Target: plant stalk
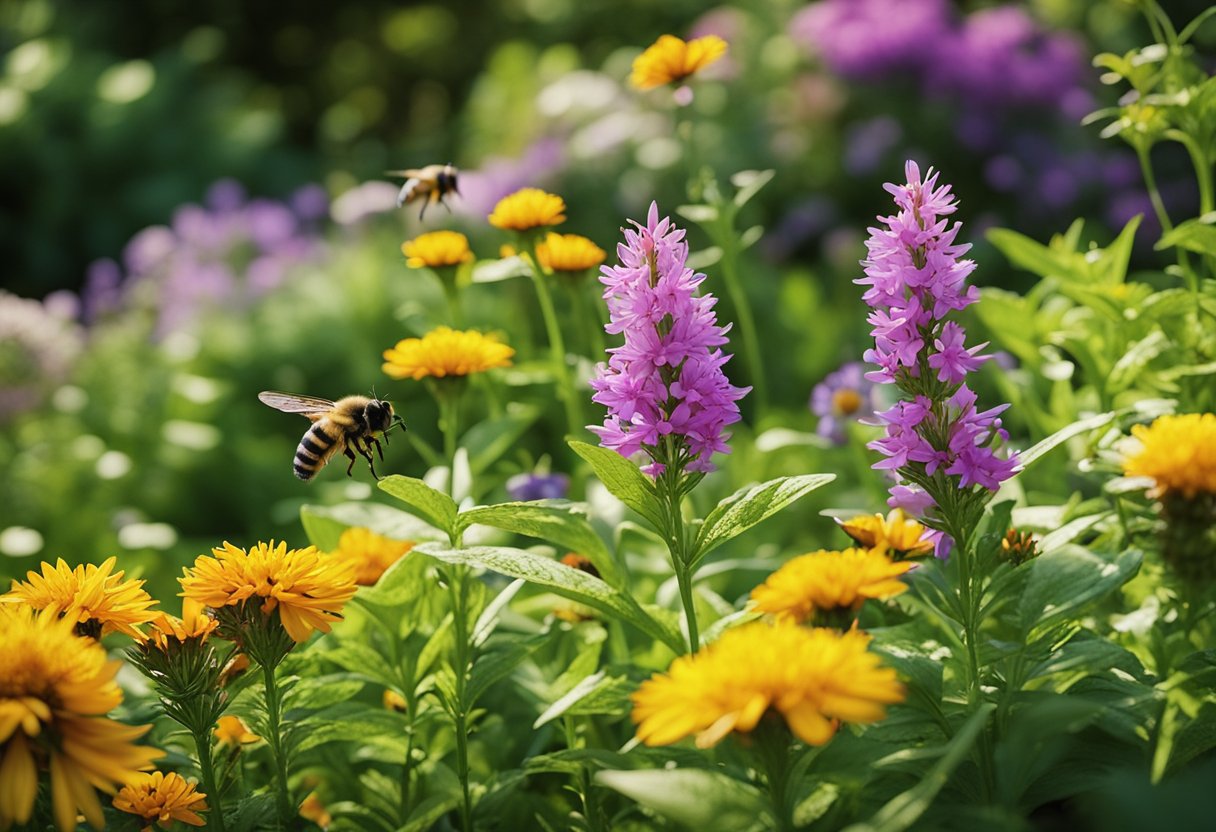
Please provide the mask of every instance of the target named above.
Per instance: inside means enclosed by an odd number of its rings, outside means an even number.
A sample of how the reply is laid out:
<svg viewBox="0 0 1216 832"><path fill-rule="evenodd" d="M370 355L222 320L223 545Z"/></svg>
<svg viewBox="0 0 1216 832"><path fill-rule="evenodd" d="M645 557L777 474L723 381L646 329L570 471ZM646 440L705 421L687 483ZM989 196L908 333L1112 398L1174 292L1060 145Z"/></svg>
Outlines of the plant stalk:
<svg viewBox="0 0 1216 832"><path fill-rule="evenodd" d="M286 828L289 827L294 815L288 790L288 780L287 763L281 735L281 693L277 686L274 667L263 664L263 670L269 734L267 738L276 769L276 802L280 825Z"/></svg>
<svg viewBox="0 0 1216 832"><path fill-rule="evenodd" d="M559 395L563 402L566 415L568 435L576 437L582 435L584 424L581 416L578 397L575 392L571 375L566 365L566 349L549 288L536 256L534 244L530 244L527 253L532 272L533 280L546 329Z"/></svg>
<svg viewBox="0 0 1216 832"><path fill-rule="evenodd" d="M226 832L223 816L223 810L220 792L215 775L211 747L211 740L209 731L204 730L191 733L196 747L201 777L206 794L210 810L207 816L207 828L222 832Z"/></svg>

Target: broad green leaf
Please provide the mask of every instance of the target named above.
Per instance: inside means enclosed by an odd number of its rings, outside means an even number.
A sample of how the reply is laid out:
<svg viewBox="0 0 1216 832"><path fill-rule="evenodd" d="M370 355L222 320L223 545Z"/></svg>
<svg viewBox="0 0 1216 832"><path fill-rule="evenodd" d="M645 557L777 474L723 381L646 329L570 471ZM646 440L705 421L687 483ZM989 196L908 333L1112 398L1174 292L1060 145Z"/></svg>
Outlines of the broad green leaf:
<svg viewBox="0 0 1216 832"><path fill-rule="evenodd" d="M844 832L902 832L912 826L928 808L938 793L946 783L954 769L965 759L996 706L990 702L978 707L944 748L944 752L938 761L917 784L889 801L868 821L847 827Z"/></svg>
<svg viewBox="0 0 1216 832"><path fill-rule="evenodd" d="M298 729L296 751L300 753L328 743L350 741L363 744L373 737L381 740L398 739L404 745L404 720L402 715L386 710L379 710L355 703L344 703L315 713L297 723Z"/></svg>
<svg viewBox="0 0 1216 832"><path fill-rule="evenodd" d="M1114 420L1118 414L1114 412L1107 412L1076 421L1040 441L1025 451L1021 452L1018 456L1023 472L1043 456L1073 438L1105 426Z"/></svg>
<svg viewBox="0 0 1216 832"><path fill-rule="evenodd" d="M538 729L547 723L561 716L573 705L588 695L607 679L606 672L601 670L586 677L546 709L533 723L533 730Z"/></svg>
<svg viewBox="0 0 1216 832"><path fill-rule="evenodd" d="M380 489L406 503L414 512L436 528L450 535L455 533L458 510L455 502L447 495L431 487L420 479L398 475L391 475L380 480L378 484Z"/></svg>
<svg viewBox="0 0 1216 832"><path fill-rule="evenodd" d="M441 538L432 527L422 522L415 516L391 506L370 502L354 502L328 506L305 505L301 509L301 522L311 543L323 552L336 550L342 532L351 527L363 527L383 536L398 540L437 540Z"/></svg>
<svg viewBox="0 0 1216 832"><path fill-rule="evenodd" d="M486 607L478 618L472 630L471 643L476 647L484 643L496 629L500 613L523 587L526 582L521 579L517 579L500 591Z"/></svg>
<svg viewBox="0 0 1216 832"><path fill-rule="evenodd" d="M445 562L475 565L512 577L550 588L555 593L627 622L664 643L677 653L683 653L685 645L678 630L646 613L631 596L616 590L600 579L580 570L566 566L554 560L524 550L505 547L471 547L455 550L435 544L424 544L413 550Z"/></svg>
<svg viewBox="0 0 1216 832"><path fill-rule="evenodd" d="M1136 215L1126 223L1117 238L1101 251L1096 264L1097 276L1107 285L1116 285L1124 282L1137 230L1142 220L1142 215Z"/></svg>
<svg viewBox="0 0 1216 832"><path fill-rule="evenodd" d="M1185 221L1176 226L1173 230L1163 235L1155 246L1157 250L1176 247L1210 256L1216 256L1216 225L1212 221L1216 216L1206 215L1202 217Z"/></svg>
<svg viewBox="0 0 1216 832"><path fill-rule="evenodd" d="M347 674L327 674L323 676L303 679L292 689L290 701L291 708L297 708L315 710L332 706L353 699L367 684L366 679L352 678Z"/></svg>
<svg viewBox="0 0 1216 832"><path fill-rule="evenodd" d="M482 421L467 431L461 439L460 444L468 452L468 465L472 476L477 477L516 445L518 440L538 418L540 411L533 407L520 407L499 418Z"/></svg>
<svg viewBox="0 0 1216 832"><path fill-rule="evenodd" d="M1071 252L1061 252L1048 247L1024 235L1008 229L995 228L987 231L985 236L1014 265L1041 277L1057 277L1062 279L1079 280L1085 276L1078 267L1076 255Z"/></svg>
<svg viewBox="0 0 1216 832"><path fill-rule="evenodd" d="M565 501L548 500L529 502L512 502L474 508L460 513L456 521L462 531L473 524L481 524L550 542L562 549L582 555L590 560L608 583L619 586L619 575L616 563L601 539L584 515L585 505Z"/></svg>
<svg viewBox="0 0 1216 832"><path fill-rule="evenodd" d="M1142 560L1142 553L1135 549L1128 549L1109 559L1079 546L1069 544L1035 558L1029 565L1030 575L1019 603L1019 612L1023 632L1029 636L1040 633L1061 620L1080 611L1084 606L1110 592L1134 577Z"/></svg>
<svg viewBox="0 0 1216 832"><path fill-rule="evenodd" d="M793 503L808 493L834 480L835 474L813 474L778 478L757 485L746 487L725 499L708 515L700 529L693 550L692 563L696 563L715 548L754 526Z"/></svg>
<svg viewBox="0 0 1216 832"><path fill-rule="evenodd" d="M581 457L589 463L597 476L608 490L623 503L647 520L656 530L663 531L664 524L662 511L652 482L632 463L614 451L582 442L571 440L568 445Z"/></svg>
<svg viewBox="0 0 1216 832"><path fill-rule="evenodd" d="M542 635L524 640L498 642L496 647L478 656L472 667L465 691L464 708L471 709L490 686L509 675L535 650L543 644L546 639Z"/></svg>
<svg viewBox="0 0 1216 832"><path fill-rule="evenodd" d="M1076 518L1043 536L1038 545L1040 552L1051 552L1065 544L1070 543L1079 536L1093 526L1111 516L1112 512L1101 512Z"/></svg>
<svg viewBox="0 0 1216 832"><path fill-rule="evenodd" d="M1107 379L1108 390L1112 393L1119 392L1133 385L1138 376L1150 362L1171 346L1171 340L1159 329L1155 329L1145 337L1131 344L1125 354L1119 358L1113 367Z"/></svg>
<svg viewBox="0 0 1216 832"><path fill-rule="evenodd" d="M677 768L664 770L614 770L597 772L594 782L613 789L669 819L692 829L746 830L759 828L763 817L771 817L767 801L753 786L719 772L705 769Z"/></svg>

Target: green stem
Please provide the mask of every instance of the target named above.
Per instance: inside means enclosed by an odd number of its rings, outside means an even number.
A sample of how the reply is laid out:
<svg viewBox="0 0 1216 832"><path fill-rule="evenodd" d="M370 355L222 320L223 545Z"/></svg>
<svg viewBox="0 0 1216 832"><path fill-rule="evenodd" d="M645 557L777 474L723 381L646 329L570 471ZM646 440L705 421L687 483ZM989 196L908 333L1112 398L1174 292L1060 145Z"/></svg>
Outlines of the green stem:
<svg viewBox="0 0 1216 832"><path fill-rule="evenodd" d="M559 395L563 402L567 419L567 428L570 436L581 436L584 426L580 411L579 402L570 373L566 365L566 349L547 282L547 277L543 274L536 256L534 245L530 244L527 253L532 272L533 280L547 333Z"/></svg>
<svg viewBox="0 0 1216 832"><path fill-rule="evenodd" d="M1138 145L1135 148L1150 199L1164 236L1173 230L1173 225L1167 213L1156 182L1148 149ZM1183 272L1189 289L1196 294L1199 290L1198 280L1191 268L1188 255L1182 247L1176 247L1178 263Z"/></svg>
<svg viewBox="0 0 1216 832"><path fill-rule="evenodd" d="M681 506L680 489L678 479L682 474L675 465L669 463L657 483L663 493L668 525L668 546L673 568L676 575L687 626L690 653L694 653L699 649L700 643L693 591L692 571L689 562Z"/></svg>
<svg viewBox="0 0 1216 832"><path fill-rule="evenodd" d="M449 467L448 488L449 495L456 499L455 490L455 471L459 424L460 390L442 389L445 380L440 379L437 383L440 387L435 394L440 408L441 428L444 444L444 457Z"/></svg>
<svg viewBox="0 0 1216 832"><path fill-rule="evenodd" d="M407 742L405 751L401 781L400 798L400 810L399 823L404 825L410 816L412 807L411 802L412 758L414 735L414 704L407 700L407 707L409 711L406 733Z"/></svg>
<svg viewBox="0 0 1216 832"><path fill-rule="evenodd" d="M570 307L573 313L576 331L580 334L587 355L595 360L603 351L602 339L596 337L598 329L589 319L589 311L583 296L583 287L581 279L574 277L565 277L562 281L565 285L565 289ZM597 350L597 339L599 341Z"/></svg>
<svg viewBox="0 0 1216 832"><path fill-rule="evenodd" d="M191 733L196 747L203 786L207 796L207 800L210 810L207 815L207 828L221 832L225 832L226 828L224 823L221 797L214 771L210 734L208 730Z"/></svg>
<svg viewBox="0 0 1216 832"><path fill-rule="evenodd" d="M981 594L977 592L975 562L976 555L968 531L961 526L953 525L950 532L956 544L952 556L958 558L959 572L959 598L963 616L963 635L967 650L967 699L970 712L978 709L982 703L981 668L978 646L982 624L980 617ZM991 799L995 786L992 755L992 738L986 728L980 738L978 760L984 797L986 801Z"/></svg>
<svg viewBox="0 0 1216 832"><path fill-rule="evenodd" d="M281 694L276 685L275 668L269 665L263 665L266 704L268 719L268 742L276 769L276 802L280 825L289 826L294 818L288 787L287 763L281 735Z"/></svg>
<svg viewBox="0 0 1216 832"><path fill-rule="evenodd" d="M763 769L769 789L771 803L774 815L775 827L778 832L792 832L794 826L790 811L788 790L790 770L789 739L788 732L784 726L765 725L762 718L762 724L758 726L754 734L755 753Z"/></svg>
<svg viewBox="0 0 1216 832"><path fill-rule="evenodd" d="M456 278L453 273L451 276L440 275L440 282L442 286L447 304L451 326L455 329L463 329L465 325L460 295L460 290L456 282Z"/></svg>
<svg viewBox="0 0 1216 832"><path fill-rule="evenodd" d="M737 261L738 253L735 247L735 236L733 226L720 230L718 243L722 248L721 270L736 315L743 346L744 356L753 389L756 422L766 412L767 394L760 343L754 318L747 295L739 279Z"/></svg>
<svg viewBox="0 0 1216 832"><path fill-rule="evenodd" d="M470 667L467 598L467 571L461 567L453 567L450 588L452 593L453 617L456 659L454 666L455 680L453 723L457 755L457 775L461 784L462 796L460 807L461 827L464 832L472 832L472 804L469 783L468 732L468 717L472 704L465 701Z"/></svg>

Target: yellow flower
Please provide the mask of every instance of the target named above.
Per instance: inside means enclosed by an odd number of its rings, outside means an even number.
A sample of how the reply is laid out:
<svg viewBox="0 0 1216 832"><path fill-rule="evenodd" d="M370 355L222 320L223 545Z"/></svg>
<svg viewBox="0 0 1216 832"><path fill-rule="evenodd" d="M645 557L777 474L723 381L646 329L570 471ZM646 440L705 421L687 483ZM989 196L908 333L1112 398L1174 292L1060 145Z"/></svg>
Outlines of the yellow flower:
<svg viewBox="0 0 1216 832"><path fill-rule="evenodd" d="M1126 475L1150 477L1156 481L1155 496L1178 493L1190 499L1201 493L1216 494L1216 413L1199 414L1169 415L1159 417L1149 426L1137 425L1132 428L1132 435L1141 442L1139 449L1124 460L1123 467Z"/></svg>
<svg viewBox="0 0 1216 832"><path fill-rule="evenodd" d="M821 745L831 739L840 722L871 723L885 718L885 705L904 700L904 690L893 669L882 666L878 655L866 651L871 637L856 629L842 633L827 629L808 629L787 621L771 624L756 622L732 629L694 655L677 658L665 674L657 674L642 684L632 697L638 738L649 746L669 745L693 734L698 747L710 747L732 732L749 733L769 710L780 714L794 734L810 745Z"/></svg>
<svg viewBox="0 0 1216 832"><path fill-rule="evenodd" d="M353 566L318 552L314 546L288 550L286 543L260 543L246 551L225 541L222 548L212 549L214 557L204 555L197 558L193 568L185 570L180 582L184 597L216 609L244 604L248 600L262 599L261 612L267 616L278 608L283 628L296 644L307 640L314 629L329 633L331 622L341 620L340 610L356 591Z"/></svg>
<svg viewBox="0 0 1216 832"><path fill-rule="evenodd" d="M880 514L856 516L847 521L838 521L843 531L863 547L893 552L902 557L915 557L930 553L933 549L932 541L921 539L927 528L915 520L908 518L901 509L895 508L885 518Z"/></svg>
<svg viewBox="0 0 1216 832"><path fill-rule="evenodd" d="M143 828L150 831L153 823L167 830L175 820L193 826L203 826L205 821L197 812L206 811L205 794L197 792L194 785L186 781L179 774L156 771L139 775L121 789L112 804L119 810L142 817L149 824Z"/></svg>
<svg viewBox="0 0 1216 832"><path fill-rule="evenodd" d="M673 35L664 35L634 60L630 82L637 89L646 90L672 83L677 83L719 60L727 50L727 43L719 37L710 35L687 42Z"/></svg>
<svg viewBox="0 0 1216 832"><path fill-rule="evenodd" d="M365 586L374 585L388 568L412 549L415 542L387 538L362 527L350 527L343 531L339 539L338 547L331 555L354 563L356 570L356 583Z"/></svg>
<svg viewBox="0 0 1216 832"><path fill-rule="evenodd" d="M561 197L536 188L523 188L499 200L488 219L492 226L506 230L523 231L560 224L565 221L565 203Z"/></svg>
<svg viewBox="0 0 1216 832"><path fill-rule="evenodd" d="M239 717L227 715L220 717L214 730L214 736L220 744L236 748L242 745L259 742L261 738L252 732L246 724Z"/></svg>
<svg viewBox="0 0 1216 832"><path fill-rule="evenodd" d="M165 651L170 648L170 639L183 643L190 639L205 640L218 627L218 621L208 613L204 605L191 599L183 599L183 608L182 617L178 618L162 612L152 622L151 640L159 650Z"/></svg>
<svg viewBox="0 0 1216 832"><path fill-rule="evenodd" d="M455 266L473 261L474 256L469 247L467 238L463 233L442 230L423 234L416 238L402 244L402 251L407 259L407 265L412 268Z"/></svg>
<svg viewBox="0 0 1216 832"><path fill-rule="evenodd" d="M94 787L113 792L115 786L126 782L164 753L156 749L134 744L151 726L129 726L103 717L121 703L122 694L114 679L122 662L108 660L100 643L75 636L72 618L59 618L51 608L36 612L26 605L0 605L0 829L29 821L39 786L39 769L50 769L50 800L57 828L74 831L79 810L94 827L101 828L105 820Z"/></svg>
<svg viewBox="0 0 1216 832"><path fill-rule="evenodd" d="M606 256L606 252L584 236L572 234L559 234L550 232L544 241L538 244L536 250L537 257L542 267L553 272L581 272L595 268L602 264Z"/></svg>
<svg viewBox="0 0 1216 832"><path fill-rule="evenodd" d="M396 346L384 352L385 363L381 366L385 373L396 379L410 378L418 380L428 377L464 376L500 367L510 366L510 360L515 351L492 336L475 331L459 331L441 325L421 338L410 338L399 341Z"/></svg>
<svg viewBox="0 0 1216 832"><path fill-rule="evenodd" d="M316 792L311 792L304 800L300 806L299 813L301 817L314 823L325 831L332 823L332 817L320 799Z"/></svg>
<svg viewBox="0 0 1216 832"><path fill-rule="evenodd" d="M43 561L40 573L29 570L25 584L13 581L11 591L1 599L8 602L22 602L36 609L47 609L70 620L77 628L78 634L96 637L117 631L141 640L144 636L138 626L156 618L160 613L150 609L157 603L142 588L143 580L122 581L124 571L112 573L117 560L114 556L100 564L77 565L73 570L61 557L55 566Z"/></svg>
<svg viewBox="0 0 1216 832"><path fill-rule="evenodd" d="M408 704L405 698L398 692L387 687L382 694L382 704L385 709L398 712L405 713L408 708Z"/></svg>
<svg viewBox="0 0 1216 832"><path fill-rule="evenodd" d="M843 551L819 551L797 557L786 563L751 593L757 611L800 622L811 620L817 612L834 613L857 610L867 598L879 599L892 597L905 591L908 586L898 578L913 566L907 562L893 562L883 551L851 548Z"/></svg>

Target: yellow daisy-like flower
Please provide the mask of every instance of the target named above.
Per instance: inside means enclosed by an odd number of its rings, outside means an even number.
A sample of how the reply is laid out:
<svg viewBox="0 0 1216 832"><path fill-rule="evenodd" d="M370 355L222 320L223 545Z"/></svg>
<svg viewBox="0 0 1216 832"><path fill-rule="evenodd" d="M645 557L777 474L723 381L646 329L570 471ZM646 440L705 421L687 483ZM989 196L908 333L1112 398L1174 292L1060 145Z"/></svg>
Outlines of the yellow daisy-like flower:
<svg viewBox="0 0 1216 832"><path fill-rule="evenodd" d="M197 792L194 785L188 782L176 773L165 773L158 771L138 776L121 789L113 801L113 805L120 810L143 818L149 824L143 828L148 831L155 825L167 830L175 820L193 826L203 826L206 822L197 812L206 811L205 794Z"/></svg>
<svg viewBox="0 0 1216 832"><path fill-rule="evenodd" d="M314 630L329 632L332 622L341 620L340 610L356 591L353 565L324 555L313 546L289 550L284 542L259 543L247 551L227 542L212 550L214 557L200 556L179 580L186 598L216 609L244 604L248 600L262 599L261 612L267 616L278 609L283 628L296 644L307 640Z"/></svg>
<svg viewBox="0 0 1216 832"><path fill-rule="evenodd" d="M911 562L894 562L884 553L877 550L852 548L841 551L819 551L797 557L787 562L751 593L757 611L800 622L811 620L817 612L832 613L857 610L867 598L880 599L892 597L906 591L907 585L898 578L912 568Z"/></svg>
<svg viewBox="0 0 1216 832"><path fill-rule="evenodd" d="M228 746L235 748L245 744L257 743L261 738L250 730L243 720L236 716L227 715L220 717L213 732L216 739L221 745Z"/></svg>
<svg viewBox="0 0 1216 832"><path fill-rule="evenodd" d="M208 613L204 605L191 599L183 599L182 617L178 618L162 612L152 622L152 630L149 637L156 647L163 651L170 649L172 641L183 643L191 639L205 641L218 625L218 621Z"/></svg>
<svg viewBox="0 0 1216 832"><path fill-rule="evenodd" d="M157 619L159 613L151 609L156 603L143 588L143 580L123 581L124 571L113 572L117 558L111 557L100 565L90 564L71 567L60 557L55 567L45 561L41 565L41 573L29 570L26 582L13 581L10 592L0 600L27 604L35 609L47 609L72 621L79 634L97 637L116 631L142 640L143 634L138 625Z"/></svg>
<svg viewBox="0 0 1216 832"><path fill-rule="evenodd" d="M354 563L356 570L356 583L365 586L374 585L388 568L412 549L415 542L392 539L382 536L366 528L358 527L350 527L343 531L339 539L338 547L331 555Z"/></svg>
<svg viewBox="0 0 1216 832"><path fill-rule="evenodd" d="M1191 498L1201 493L1216 494L1216 413L1169 415L1159 417L1149 426L1137 425L1132 428L1132 434L1140 443L1140 448L1123 460L1123 467L1126 475L1151 477L1156 483L1155 492L1157 496L1175 493Z"/></svg>
<svg viewBox="0 0 1216 832"><path fill-rule="evenodd" d="M396 346L382 353L385 360L382 369L386 374L396 379L410 378L416 380L432 377L464 376L510 365L514 349L500 342L493 336L474 331L459 331L441 325L421 338L410 338L399 341Z"/></svg>
<svg viewBox="0 0 1216 832"><path fill-rule="evenodd" d="M631 85L640 90L648 90L671 83L677 83L716 62L727 52L727 43L719 37L711 35L689 41L670 35L663 35L634 60L630 81Z"/></svg>
<svg viewBox="0 0 1216 832"><path fill-rule="evenodd" d="M559 234L550 232L544 240L537 245L536 252L540 264L548 271L574 273L583 272L600 266L605 260L606 252L586 237L573 234Z"/></svg>
<svg viewBox="0 0 1216 832"><path fill-rule="evenodd" d="M932 541L921 539L927 530L925 526L913 519L907 517L901 509L895 508L884 517L880 514L859 515L846 521L838 521L843 531L863 547L894 552L903 557L915 557L929 554L933 549Z"/></svg>
<svg viewBox="0 0 1216 832"><path fill-rule="evenodd" d="M499 200L488 219L491 225L504 230L525 231L559 224L565 221L565 203L561 197L536 188L523 188Z"/></svg>
<svg viewBox="0 0 1216 832"><path fill-rule="evenodd" d="M304 800L300 806L299 813L301 817L314 823L325 831L332 823L332 817L316 792L311 792Z"/></svg>
<svg viewBox="0 0 1216 832"><path fill-rule="evenodd" d="M879 656L866 650L871 638L863 632L805 628L788 621L771 624L756 622L732 629L694 655L677 658L665 674L658 674L643 683L631 697L638 738L650 746L667 745L695 735L697 747L710 747L732 732L749 733L769 710L780 714L794 734L810 745L822 745L832 738L840 722L871 723L885 718L885 705L902 702L906 694L893 669L882 666Z"/></svg>
<svg viewBox="0 0 1216 832"><path fill-rule="evenodd" d="M444 230L422 234L418 238L402 243L402 251L407 259L407 265L412 268L456 266L475 260L469 246L467 237L462 233Z"/></svg>
<svg viewBox="0 0 1216 832"><path fill-rule="evenodd" d="M94 640L79 638L73 631L73 620L48 609L38 612L25 605L0 605L0 829L29 821L38 791L40 770L49 769L51 802L56 825L60 830L75 830L78 811L97 829L104 825L102 808L94 787L110 791L150 766L164 752L135 743L151 726L130 726L103 717L121 703L122 694L114 679L122 662L108 661L104 648Z"/></svg>

